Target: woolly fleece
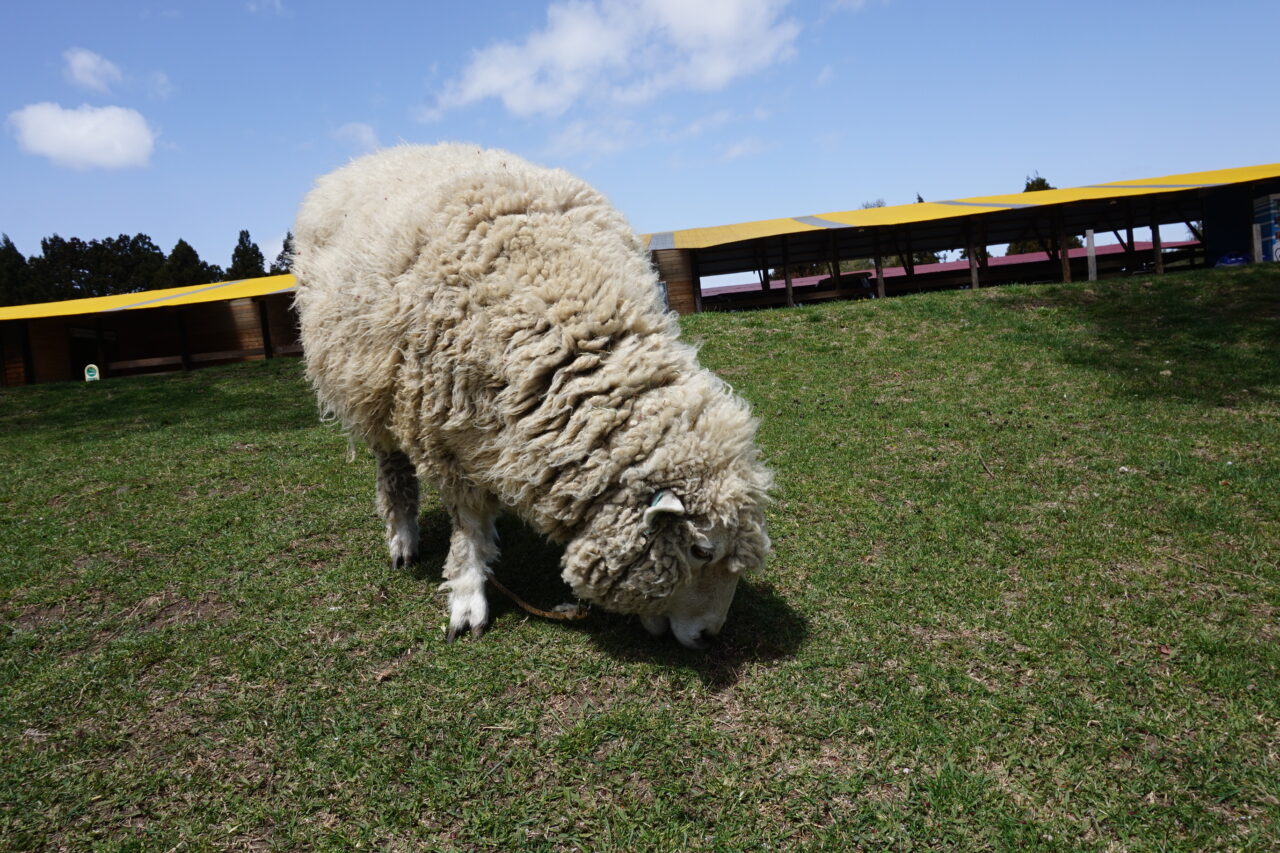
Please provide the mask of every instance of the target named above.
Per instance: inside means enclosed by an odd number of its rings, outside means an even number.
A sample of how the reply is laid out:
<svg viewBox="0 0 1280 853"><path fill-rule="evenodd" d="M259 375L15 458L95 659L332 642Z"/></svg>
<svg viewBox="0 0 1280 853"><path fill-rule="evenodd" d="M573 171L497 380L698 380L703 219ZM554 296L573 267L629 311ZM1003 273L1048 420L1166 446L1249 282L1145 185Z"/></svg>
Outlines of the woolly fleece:
<svg viewBox="0 0 1280 853"><path fill-rule="evenodd" d="M621 612L661 613L671 592L697 582L687 554L694 531L717 527L727 534L728 551L717 565L734 573L761 566L769 550L762 509L771 480L754 446L755 423L746 405L722 381L698 365L694 349L678 341L676 319L661 306L657 279L647 254L623 218L597 191L563 171L537 167L507 152L448 144L398 147L372 154L320 179L302 204L295 229L297 297L307 372L322 406L378 452L401 450L443 495L497 500L554 541L567 542L563 575L580 596ZM646 531L642 513L662 489L680 496L686 516Z"/></svg>

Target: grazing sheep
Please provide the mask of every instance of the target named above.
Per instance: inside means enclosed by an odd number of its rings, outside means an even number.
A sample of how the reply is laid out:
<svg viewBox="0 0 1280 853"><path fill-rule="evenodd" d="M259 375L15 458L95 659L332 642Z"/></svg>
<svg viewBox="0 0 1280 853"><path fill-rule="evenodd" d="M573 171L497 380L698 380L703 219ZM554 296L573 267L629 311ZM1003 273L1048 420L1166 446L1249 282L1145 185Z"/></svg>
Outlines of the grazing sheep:
<svg viewBox="0 0 1280 853"><path fill-rule="evenodd" d="M551 540L566 543L562 575L578 596L614 611L637 614L654 635L669 629L684 646L699 647L722 628L741 572L761 566L770 548L762 508L771 478L753 445L755 425L746 405L719 379L698 365L694 349L680 342L674 317L662 309L656 275L642 246L622 217L598 192L563 171L540 168L506 152L452 145L396 147L360 159L320 179L301 207L294 231L298 305L307 371L322 406L371 447L378 461L377 498L394 566L417 559L419 475L437 487L453 525L443 576L450 595L450 641L467 628L479 636L489 617L484 585L497 550L494 516L507 507Z"/></svg>

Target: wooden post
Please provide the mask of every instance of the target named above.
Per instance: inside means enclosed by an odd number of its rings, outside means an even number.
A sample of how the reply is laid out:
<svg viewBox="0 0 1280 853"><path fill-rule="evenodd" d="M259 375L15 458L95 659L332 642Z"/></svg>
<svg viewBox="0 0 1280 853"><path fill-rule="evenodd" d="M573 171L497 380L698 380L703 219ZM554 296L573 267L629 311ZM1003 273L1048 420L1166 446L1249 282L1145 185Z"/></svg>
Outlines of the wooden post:
<svg viewBox="0 0 1280 853"><path fill-rule="evenodd" d="M269 311L267 302L264 298L258 300L260 325L264 356L267 360L273 358L273 347L270 333L269 318Z"/></svg>
<svg viewBox="0 0 1280 853"><path fill-rule="evenodd" d="M98 367L100 377L105 377L107 373L104 350L102 321L101 314L95 320L95 339L96 363Z"/></svg>
<svg viewBox="0 0 1280 853"><path fill-rule="evenodd" d="M1086 240L1088 271L1088 281L1097 281L1097 262L1095 244L1095 235L1093 229L1086 229Z"/></svg>
<svg viewBox="0 0 1280 853"><path fill-rule="evenodd" d="M914 287L916 282L914 257L913 256L910 227L904 228L903 241L905 248L901 255L901 260L905 269L909 285Z"/></svg>
<svg viewBox="0 0 1280 853"><path fill-rule="evenodd" d="M701 281L696 250L689 250L690 263L690 267L692 275L692 288L694 300L695 313L701 313L703 309L702 306L702 298Z"/></svg>
<svg viewBox="0 0 1280 853"><path fill-rule="evenodd" d="M1055 213L1056 234L1062 281L1068 283L1072 282L1068 239L1060 207Z"/></svg>
<svg viewBox="0 0 1280 853"><path fill-rule="evenodd" d="M1151 226L1155 273L1158 274L1163 274L1164 268L1162 246L1162 242L1158 223L1152 215L1153 222Z"/></svg>
<svg viewBox="0 0 1280 853"><path fill-rule="evenodd" d="M23 321L21 326L22 332L22 353L24 365L24 380L25 384L30 385L35 384L35 367L31 340L30 321Z"/></svg>
<svg viewBox="0 0 1280 853"><path fill-rule="evenodd" d="M874 260L877 294L877 298L884 299L886 296L884 277L883 258L880 247L879 232L873 232Z"/></svg>
<svg viewBox="0 0 1280 853"><path fill-rule="evenodd" d="M966 222L967 232L967 241L966 253L968 257L971 285L972 290L980 289L980 284L978 253L976 249L973 234L973 222L971 218Z"/></svg>
<svg viewBox="0 0 1280 853"><path fill-rule="evenodd" d="M789 249L789 241L787 236L783 234L782 243L785 290L785 298L787 307L794 307L795 305L790 264Z"/></svg>
<svg viewBox="0 0 1280 853"><path fill-rule="evenodd" d="M1256 264L1263 262L1262 239L1261 225L1255 222L1252 226L1252 262Z"/></svg>
<svg viewBox="0 0 1280 853"><path fill-rule="evenodd" d="M839 285L839 260L835 233L833 231L829 233L830 251L830 261L832 284L833 287L838 289Z"/></svg>
<svg viewBox="0 0 1280 853"><path fill-rule="evenodd" d="M1135 238L1134 234L1135 228L1135 215L1133 209L1132 198L1125 199L1126 215L1126 227L1127 245L1126 250L1127 257L1126 259L1127 265L1131 270L1137 259Z"/></svg>
<svg viewBox="0 0 1280 853"><path fill-rule="evenodd" d="M185 319L185 310L177 309L177 323L180 337L181 357L183 370L188 371L192 369L192 361Z"/></svg>

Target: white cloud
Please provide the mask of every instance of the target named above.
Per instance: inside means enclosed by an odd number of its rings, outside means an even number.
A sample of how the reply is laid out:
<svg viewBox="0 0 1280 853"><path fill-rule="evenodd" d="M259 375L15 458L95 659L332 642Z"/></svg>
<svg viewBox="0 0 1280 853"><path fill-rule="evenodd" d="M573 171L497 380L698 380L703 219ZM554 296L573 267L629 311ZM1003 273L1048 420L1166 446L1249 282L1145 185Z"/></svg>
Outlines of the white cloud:
<svg viewBox="0 0 1280 853"><path fill-rule="evenodd" d="M174 93L175 89L167 74L162 71L155 71L148 75L147 80L147 87L151 96L161 100L166 99Z"/></svg>
<svg viewBox="0 0 1280 853"><path fill-rule="evenodd" d="M75 109L66 109L54 103L36 103L9 114L8 121L15 129L21 149L28 153L46 157L57 165L77 169L112 169L147 166L155 145L156 135L141 114L134 110L115 106L101 107L82 106Z"/></svg>
<svg viewBox="0 0 1280 853"><path fill-rule="evenodd" d="M120 82L123 78L122 72L118 66L93 51L81 48L71 48L62 54L66 62L64 74L67 80L78 87L102 93L109 93L112 84Z"/></svg>
<svg viewBox="0 0 1280 853"><path fill-rule="evenodd" d="M374 151L381 147L376 132L372 126L366 123L356 122L351 122L345 124L333 131L333 138L349 145L365 153Z"/></svg>
<svg viewBox="0 0 1280 853"><path fill-rule="evenodd" d="M634 122L623 119L611 121L574 121L565 127L550 140L549 147L552 152L562 156L614 153L636 144L640 137L640 127Z"/></svg>
<svg viewBox="0 0 1280 853"><path fill-rule="evenodd" d="M500 99L507 111L518 116L561 114L580 101L600 100L626 104L647 101L669 91L715 91L744 76L792 55L800 25L780 16L788 0L564 0L548 6L546 26L517 42L497 42L473 53L468 66L438 94L435 106L421 111L423 120L437 119L445 112L490 98Z"/></svg>
<svg viewBox="0 0 1280 853"><path fill-rule="evenodd" d="M282 0L248 0L246 7L248 11L254 14L274 14L280 16L284 16L286 11Z"/></svg>
<svg viewBox="0 0 1280 853"><path fill-rule="evenodd" d="M761 153L765 150L764 144L757 137L749 137L726 147L721 155L721 160L728 161Z"/></svg>
<svg viewBox="0 0 1280 853"><path fill-rule="evenodd" d="M703 116L686 125L682 130L675 134L676 138L685 137L697 137L710 130L721 126L733 120L734 116L729 110L721 110L714 113Z"/></svg>
<svg viewBox="0 0 1280 853"><path fill-rule="evenodd" d="M815 85L820 87L829 84L834 78L834 69L832 65L828 64L821 69L815 80Z"/></svg>

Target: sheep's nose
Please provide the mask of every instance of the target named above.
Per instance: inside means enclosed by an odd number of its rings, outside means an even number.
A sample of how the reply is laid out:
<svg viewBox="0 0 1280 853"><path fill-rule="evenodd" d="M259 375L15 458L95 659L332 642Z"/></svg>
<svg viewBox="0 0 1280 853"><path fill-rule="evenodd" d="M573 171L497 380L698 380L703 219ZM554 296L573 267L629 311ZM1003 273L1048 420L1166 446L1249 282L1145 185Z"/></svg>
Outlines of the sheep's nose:
<svg viewBox="0 0 1280 853"><path fill-rule="evenodd" d="M683 643L689 648L700 651L707 649L717 638L718 634L707 629L703 629Z"/></svg>

